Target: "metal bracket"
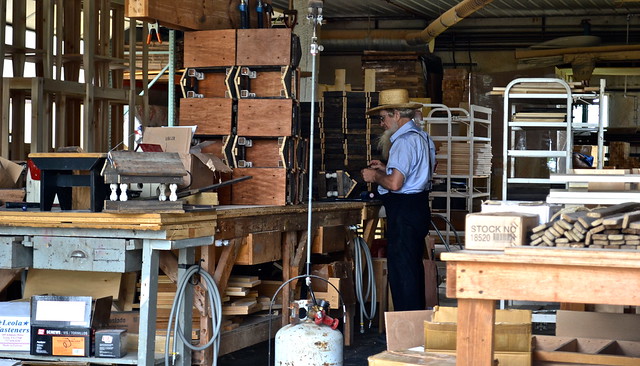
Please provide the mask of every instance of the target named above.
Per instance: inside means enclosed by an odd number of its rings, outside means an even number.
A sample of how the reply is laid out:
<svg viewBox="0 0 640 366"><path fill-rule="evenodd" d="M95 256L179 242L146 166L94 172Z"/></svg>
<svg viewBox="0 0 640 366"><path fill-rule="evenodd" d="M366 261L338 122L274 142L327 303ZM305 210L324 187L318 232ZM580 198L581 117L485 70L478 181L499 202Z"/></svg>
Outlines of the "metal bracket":
<svg viewBox="0 0 640 366"><path fill-rule="evenodd" d="M243 160L238 160L237 163L239 168L251 168L253 166L252 162Z"/></svg>
<svg viewBox="0 0 640 366"><path fill-rule="evenodd" d="M255 98L256 96L256 94L248 91L249 90L240 90L240 97L243 98Z"/></svg>
<svg viewBox="0 0 640 366"><path fill-rule="evenodd" d="M243 76L247 76L251 79L255 79L257 77L257 73L256 71L252 71L250 68L246 67L241 67L240 71L240 75Z"/></svg>
<svg viewBox="0 0 640 366"><path fill-rule="evenodd" d="M245 137L238 137L237 144L238 145L248 147L252 147L253 145L253 140Z"/></svg>
<svg viewBox="0 0 640 366"><path fill-rule="evenodd" d="M186 98L204 98L204 95L202 94L197 93L194 91L187 91L186 94Z"/></svg>
<svg viewBox="0 0 640 366"><path fill-rule="evenodd" d="M202 72L195 70L197 69L193 69L189 68L187 72L188 76L190 77L197 78L195 79L199 81L205 79L205 74Z"/></svg>

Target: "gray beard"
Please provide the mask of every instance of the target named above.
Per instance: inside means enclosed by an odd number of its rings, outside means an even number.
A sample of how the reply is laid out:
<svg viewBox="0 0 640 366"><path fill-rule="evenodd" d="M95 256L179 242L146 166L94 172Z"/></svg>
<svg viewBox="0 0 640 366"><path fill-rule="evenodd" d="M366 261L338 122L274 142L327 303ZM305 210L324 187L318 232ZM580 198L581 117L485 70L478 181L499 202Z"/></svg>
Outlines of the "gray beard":
<svg viewBox="0 0 640 366"><path fill-rule="evenodd" d="M388 160L389 156L389 152L392 145L391 141L390 140L391 136L398 130L397 126L396 128L391 128L387 130L385 130L383 134L378 138L378 142L377 146L378 148L381 152L384 160Z"/></svg>

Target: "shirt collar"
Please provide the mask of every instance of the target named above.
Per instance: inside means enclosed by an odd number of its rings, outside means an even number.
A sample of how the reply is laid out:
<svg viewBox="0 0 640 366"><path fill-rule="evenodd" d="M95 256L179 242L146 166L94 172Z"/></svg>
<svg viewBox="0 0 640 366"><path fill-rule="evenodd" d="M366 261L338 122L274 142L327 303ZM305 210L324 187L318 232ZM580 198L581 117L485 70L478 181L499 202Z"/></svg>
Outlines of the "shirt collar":
<svg viewBox="0 0 640 366"><path fill-rule="evenodd" d="M413 119L412 119L399 128L390 138L390 142L393 143L397 138L405 133L410 131L413 130L418 130L418 128L416 124Z"/></svg>

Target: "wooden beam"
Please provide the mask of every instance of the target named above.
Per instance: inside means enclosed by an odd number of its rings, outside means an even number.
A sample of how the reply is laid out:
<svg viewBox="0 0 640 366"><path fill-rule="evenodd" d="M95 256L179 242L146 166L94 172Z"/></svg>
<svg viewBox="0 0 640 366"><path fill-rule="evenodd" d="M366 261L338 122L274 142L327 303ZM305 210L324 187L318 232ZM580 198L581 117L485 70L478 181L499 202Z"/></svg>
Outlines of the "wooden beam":
<svg viewBox="0 0 640 366"><path fill-rule="evenodd" d="M458 299L457 332L457 342L456 363L461 365L474 366L486 366L493 365L493 331L495 319L495 300L480 300Z"/></svg>
<svg viewBox="0 0 640 366"><path fill-rule="evenodd" d="M283 235L282 252L282 263L283 267L282 271L283 281L284 282L292 278L292 267L291 265L294 258L294 253L297 242L297 233L294 231L288 231ZM293 287L289 282L282 290L282 295L283 309L285 309L282 313L282 324L284 325L289 324L289 313L287 310L292 299Z"/></svg>
<svg viewBox="0 0 640 366"><path fill-rule="evenodd" d="M614 45L612 46L580 47L553 49L517 49L515 52L515 58L518 59L553 56L572 54L594 54L609 53L613 54L630 51L640 51L640 45Z"/></svg>
<svg viewBox="0 0 640 366"><path fill-rule="evenodd" d="M128 0L126 3L125 16L135 19L153 22L157 21L161 24L173 29L186 30L203 30L237 28L232 24L236 16L239 18L239 14L236 9L240 1L214 0L184 0L180 1L170 0Z"/></svg>

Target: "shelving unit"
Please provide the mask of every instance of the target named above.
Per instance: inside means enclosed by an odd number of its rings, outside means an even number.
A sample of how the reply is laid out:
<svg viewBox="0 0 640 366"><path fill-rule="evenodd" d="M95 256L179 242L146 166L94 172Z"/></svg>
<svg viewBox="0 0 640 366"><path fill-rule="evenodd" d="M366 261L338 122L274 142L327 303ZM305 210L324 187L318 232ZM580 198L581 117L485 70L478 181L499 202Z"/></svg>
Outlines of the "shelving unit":
<svg viewBox="0 0 640 366"><path fill-rule="evenodd" d="M518 78L509 83L504 92L503 168L502 189L502 200L509 199L509 186L515 184L531 184L541 186L564 183L535 172L530 163L526 169L518 169L518 161L521 165L524 158L545 158L549 174L564 174L571 169L574 136L578 133L597 133L598 157L598 169L603 165L603 142L604 138L603 113L599 113L598 122L573 121L573 109L575 105L586 103L591 104L598 100L598 105L602 104L600 99L604 94L605 83L602 79L599 92L574 93L568 83L563 80L554 78ZM531 143L527 144L527 132L536 132L540 134L534 140L538 143L546 141L547 145L531 149ZM534 176L520 175L526 170Z"/></svg>
<svg viewBox="0 0 640 366"><path fill-rule="evenodd" d="M556 169L563 165L565 173L571 167L572 141L572 127L571 123L573 99L570 86L564 80L551 78L519 78L510 82L507 86L504 93L503 163L502 196L503 200L509 199L508 188L510 184L550 184L551 180L547 177L530 177L518 176L516 169L516 163L519 158L539 158L554 159ZM526 140L526 131L536 131L540 132L543 128L551 133L556 131L556 140L563 137L561 132L565 132L563 144L548 137L549 149L527 149ZM523 85L535 89L540 92L532 93L523 91ZM531 110L540 112L522 112Z"/></svg>
<svg viewBox="0 0 640 366"><path fill-rule="evenodd" d="M471 104L469 111L461 108L450 108L441 104L427 104L423 106L432 109L423 121L427 126L429 133L436 144L437 150L436 158L438 163L433 179L438 182L441 189L434 189L430 195L435 199L444 199L444 214L447 219L452 222L452 211L456 208L467 213L479 210L480 199L488 199L490 195L491 177L491 109ZM434 213L439 210L434 206Z"/></svg>

